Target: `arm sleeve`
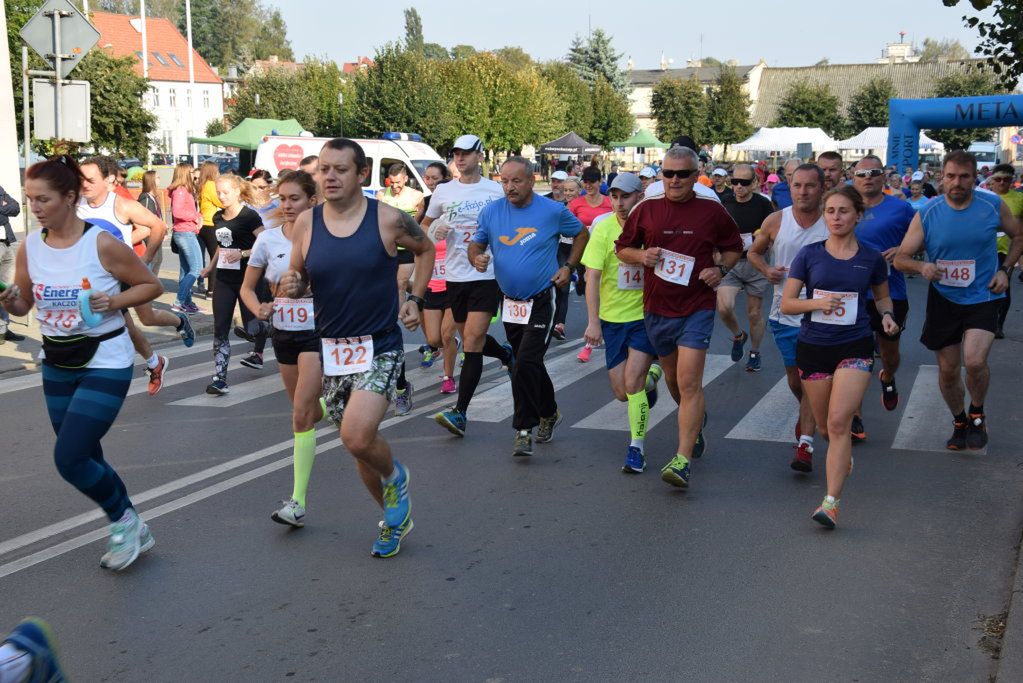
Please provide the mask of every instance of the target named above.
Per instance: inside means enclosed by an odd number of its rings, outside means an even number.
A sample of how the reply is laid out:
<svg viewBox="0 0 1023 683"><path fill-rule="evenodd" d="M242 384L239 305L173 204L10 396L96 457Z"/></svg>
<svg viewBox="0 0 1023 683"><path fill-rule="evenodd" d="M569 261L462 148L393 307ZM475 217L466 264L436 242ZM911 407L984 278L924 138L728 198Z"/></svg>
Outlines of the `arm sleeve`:
<svg viewBox="0 0 1023 683"><path fill-rule="evenodd" d="M266 268L268 261L268 252L269 254L268 240L264 238L268 233L268 231L258 235L254 244L248 261L248 265L261 268Z"/></svg>
<svg viewBox="0 0 1023 683"><path fill-rule="evenodd" d="M191 223L195 221L197 211L194 200L190 194L182 188L176 188L171 194L171 214L173 223Z"/></svg>
<svg viewBox="0 0 1023 683"><path fill-rule="evenodd" d="M596 270L603 270L604 262L604 256L607 252L607 242L606 238L608 231L606 228L606 221L599 221L594 225L589 239L585 248L580 262L584 266ZM617 220L613 217L606 220Z"/></svg>
<svg viewBox="0 0 1023 683"><path fill-rule="evenodd" d="M888 279L888 266L883 256L879 253L877 253L870 279L870 285L876 285L880 284Z"/></svg>
<svg viewBox="0 0 1023 683"><path fill-rule="evenodd" d="M615 243L615 250L617 252L625 248L639 248L644 246L644 237L640 222L643 212L643 205L641 202L630 214L628 218L621 234Z"/></svg>
<svg viewBox="0 0 1023 683"><path fill-rule="evenodd" d="M559 231L561 235L568 237L573 237L579 234L583 227L582 223L566 207L562 206L559 213Z"/></svg>
<svg viewBox="0 0 1023 683"><path fill-rule="evenodd" d="M443 202L441 189L444 185L439 185L436 191L433 192L429 206L424 216L435 220L441 216L442 212L442 206Z"/></svg>

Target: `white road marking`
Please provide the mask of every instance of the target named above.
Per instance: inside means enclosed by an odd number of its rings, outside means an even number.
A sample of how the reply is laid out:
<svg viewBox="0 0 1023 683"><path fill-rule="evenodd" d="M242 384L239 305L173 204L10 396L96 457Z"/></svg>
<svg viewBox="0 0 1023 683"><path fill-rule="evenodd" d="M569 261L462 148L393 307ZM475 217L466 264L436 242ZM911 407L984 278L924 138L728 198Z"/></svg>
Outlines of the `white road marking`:
<svg viewBox="0 0 1023 683"><path fill-rule="evenodd" d="M938 367L934 365L920 365L896 434L891 447L894 449L951 453L946 447L946 441L951 434L952 426L951 416L938 387ZM987 447L976 451L964 451L964 453L978 455L987 455Z"/></svg>
<svg viewBox="0 0 1023 683"><path fill-rule="evenodd" d="M795 423L799 416L799 405L791 391L786 377L782 376L780 380L770 389L724 438L731 439L778 442L791 444L795 443L794 429Z"/></svg>

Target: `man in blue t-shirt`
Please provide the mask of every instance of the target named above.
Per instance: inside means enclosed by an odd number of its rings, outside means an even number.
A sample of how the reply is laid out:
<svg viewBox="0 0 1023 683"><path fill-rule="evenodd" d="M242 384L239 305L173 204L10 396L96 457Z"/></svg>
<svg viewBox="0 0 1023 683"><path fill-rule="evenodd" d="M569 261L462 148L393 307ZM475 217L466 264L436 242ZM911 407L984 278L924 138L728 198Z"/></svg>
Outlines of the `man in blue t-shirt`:
<svg viewBox="0 0 1023 683"><path fill-rule="evenodd" d="M974 190L977 171L976 157L966 152L956 151L945 155L942 169L945 194L929 203L913 219L895 260L896 267L903 272L920 274L930 282L926 315L920 342L936 353L939 370L939 389L954 418L954 431L946 446L951 450L982 450L988 439L983 405L990 379L987 359L994 337L999 306L1009 282L1009 271L1023 253L1023 232L1006 204L996 194ZM996 252L995 242L999 229L1012 239L1004 260ZM966 366L966 385L970 392L969 414L965 409L965 390L961 377L962 365ZM930 262L916 261L912 256L925 248Z"/></svg>
<svg viewBox="0 0 1023 683"><path fill-rule="evenodd" d="M877 156L867 155L855 165L853 184L864 200L865 211L854 232L859 242L881 253L888 264L892 263L915 213L907 201L884 194L885 180L883 161ZM880 352L882 367L878 375L882 390L882 402L886 410L893 411L898 407L899 397L894 378L900 363L899 339L906 322L909 308L904 276L899 271L891 271L889 277L890 294L893 305L893 317L901 330L893 336L884 333L881 316L869 291L866 306L872 330ZM862 406L853 419L852 437L856 440L863 440L866 436L862 421Z"/></svg>
<svg viewBox="0 0 1023 683"><path fill-rule="evenodd" d="M580 262L589 234L565 206L533 192L534 177L531 162L521 157L510 157L501 167L501 180L505 197L489 204L479 213L477 231L468 249L468 259L481 273L488 268L490 257L486 252L488 245L493 256L495 277L504 297L502 313L507 339L512 346L511 383L514 404L513 427L516 431L513 456L532 456L532 428L537 427L537 443L549 442L561 417L555 399L553 384L544 364L544 356L551 338L555 307L555 288L567 285L573 272ZM558 245L562 236L576 238L566 263L559 267L557 257Z"/></svg>

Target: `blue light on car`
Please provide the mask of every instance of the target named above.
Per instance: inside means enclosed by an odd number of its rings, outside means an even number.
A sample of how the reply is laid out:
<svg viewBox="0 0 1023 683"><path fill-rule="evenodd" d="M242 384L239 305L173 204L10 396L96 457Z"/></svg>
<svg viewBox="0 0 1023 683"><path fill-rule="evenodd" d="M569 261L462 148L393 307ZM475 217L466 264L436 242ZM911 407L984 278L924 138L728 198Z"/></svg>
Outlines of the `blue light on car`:
<svg viewBox="0 0 1023 683"><path fill-rule="evenodd" d="M413 133L390 132L386 132L381 135L382 139L397 141L405 141L422 142L422 138L419 134Z"/></svg>

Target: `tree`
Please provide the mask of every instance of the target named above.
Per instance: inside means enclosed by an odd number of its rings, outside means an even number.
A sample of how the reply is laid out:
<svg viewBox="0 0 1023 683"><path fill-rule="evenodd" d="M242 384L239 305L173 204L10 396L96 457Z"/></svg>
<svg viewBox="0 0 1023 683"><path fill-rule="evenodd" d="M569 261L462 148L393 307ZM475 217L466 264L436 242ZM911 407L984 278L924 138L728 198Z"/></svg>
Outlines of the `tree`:
<svg viewBox="0 0 1023 683"><path fill-rule="evenodd" d="M970 28L976 28L983 39L974 51L978 54L987 57L994 71L1000 78L1003 86L1008 90L1015 89L1017 82L1023 74L1023 7L1015 0L968 0L975 10L980 11L992 9L994 20L983 21L978 17L962 16L963 20ZM951 7L958 5L960 0L943 0L945 6Z"/></svg>
<svg viewBox="0 0 1023 683"><path fill-rule="evenodd" d="M657 120L656 133L661 140L672 140L682 135L688 135L698 144L704 144L708 136L707 124L708 108L707 98L699 81L694 78L686 80L668 78L658 82L653 89L651 100L652 115Z"/></svg>
<svg viewBox="0 0 1023 683"><path fill-rule="evenodd" d="M425 44L422 27L422 23L420 15L415 7L404 9L405 27L405 48L411 51L423 53Z"/></svg>
<svg viewBox="0 0 1023 683"><path fill-rule="evenodd" d="M210 138L224 134L228 130L222 118L210 119L205 128L205 137Z"/></svg>
<svg viewBox="0 0 1023 683"><path fill-rule="evenodd" d="M302 70L296 74L300 86L307 94L313 110L313 121L305 127L319 137L337 137L341 135L342 109L338 101L338 94L342 93L346 102L346 113L351 104L347 102L355 94L350 84L346 84L342 73L336 62L307 59Z"/></svg>
<svg viewBox="0 0 1023 683"><path fill-rule="evenodd" d="M970 59L969 53L958 40L952 39L938 39L924 38L923 45L920 55L920 62L954 61Z"/></svg>
<svg viewBox="0 0 1023 683"><path fill-rule="evenodd" d="M847 106L847 118L849 127L853 133L857 133L868 127L888 127L889 100L897 96L894 84L887 78L875 78L868 82L852 95Z"/></svg>
<svg viewBox="0 0 1023 683"><path fill-rule="evenodd" d="M451 59L468 59L477 53L477 50L471 45L460 44L451 48L449 52Z"/></svg>
<svg viewBox="0 0 1023 683"><path fill-rule="evenodd" d="M554 85L558 99L567 105L563 121L563 130L575 132L585 139L589 139L594 119L594 104L590 88L577 74L570 64L560 60L546 63L541 68L541 74Z"/></svg>
<svg viewBox="0 0 1023 683"><path fill-rule="evenodd" d="M271 12L267 12L262 20L257 34L254 39L253 52L254 59L265 60L276 54L281 60L294 61L294 54L287 38L287 29L286 24L279 10L275 9Z"/></svg>
<svg viewBox="0 0 1023 683"><path fill-rule="evenodd" d="M447 60L451 58L448 50L440 44L431 42L432 43L425 43L423 49L423 54L427 59L440 60Z"/></svg>
<svg viewBox="0 0 1023 683"><path fill-rule="evenodd" d="M533 61L530 55L524 51L521 47L513 46L508 46L492 51L496 57L507 64L513 69L517 70L527 68L533 65Z"/></svg>
<svg viewBox="0 0 1023 683"><path fill-rule="evenodd" d="M783 96L773 126L819 127L832 137L841 138L846 131L846 125L839 112L839 98L833 94L827 85L814 85L804 81L793 84Z"/></svg>
<svg viewBox="0 0 1023 683"><path fill-rule="evenodd" d="M230 126L236 126L246 118L269 118L280 119L295 118L307 130L314 131L317 118L317 103L315 97L304 85L299 74L281 69L271 69L264 72L246 75L232 101L228 105L226 114ZM260 104L255 103L258 94Z"/></svg>
<svg viewBox="0 0 1023 683"><path fill-rule="evenodd" d="M751 102L749 97L742 89L742 82L733 67L721 66L715 87L708 96L708 114L710 142L724 145L726 153L728 145L748 138L753 132L749 111Z"/></svg>
<svg viewBox="0 0 1023 683"><path fill-rule="evenodd" d="M610 147L610 143L626 139L632 134L634 123L634 118L631 113L628 100L616 92L602 76L598 76L592 91L593 113L593 124L587 141L597 144L606 149Z"/></svg>
<svg viewBox="0 0 1023 683"><path fill-rule="evenodd" d="M967 73L949 75L938 80L932 93L932 97L960 97L995 94L1005 92L1005 88L989 73L979 70L974 70ZM943 143L948 151L967 148L971 141L991 139L994 129L935 129L926 131L928 136Z"/></svg>
<svg viewBox="0 0 1023 683"><path fill-rule="evenodd" d="M269 11L257 0L235 0L226 3L219 0L192 0L192 22L193 46L205 60L213 66L226 67L234 65L249 66L255 59L266 59L275 54L283 60L294 60L294 54L287 37L286 23L278 10ZM178 27L182 34L187 33L186 18L182 11L178 18Z"/></svg>
<svg viewBox="0 0 1023 683"><path fill-rule="evenodd" d="M575 69L579 76L592 87L599 76L604 78L617 93L627 97L631 90L627 75L618 65L623 53L615 53L612 44L612 37L597 27L585 41L578 36L574 37L569 49L567 60Z"/></svg>

